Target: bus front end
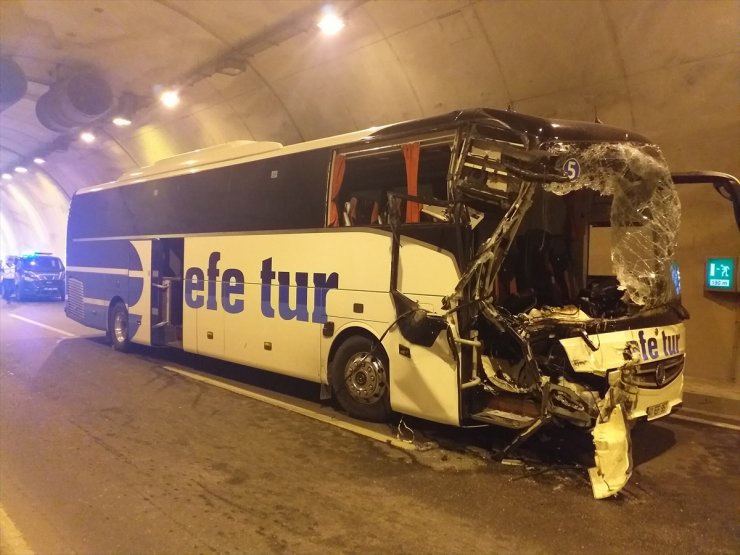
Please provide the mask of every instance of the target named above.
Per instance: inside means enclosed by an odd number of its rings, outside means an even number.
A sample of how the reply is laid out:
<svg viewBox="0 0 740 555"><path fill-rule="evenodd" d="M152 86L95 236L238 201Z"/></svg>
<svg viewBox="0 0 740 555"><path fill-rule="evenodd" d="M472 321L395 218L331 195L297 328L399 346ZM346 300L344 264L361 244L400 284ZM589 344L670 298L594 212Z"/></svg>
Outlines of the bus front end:
<svg viewBox="0 0 740 555"><path fill-rule="evenodd" d="M603 498L619 493L632 473L630 429L635 421L666 417L681 404L686 337L683 321L689 317L680 300L680 276L673 259L681 209L667 166L658 148L639 136L597 124L539 120L534 122L500 113L496 115L494 122L472 126L461 140L450 174L450 189L456 206L450 211L463 221L475 212L477 224L471 225L472 253L453 294L445 299L449 343L459 369L461 422L486 423L518 430L516 437L499 455L506 457L544 425L563 422L590 431L593 437L594 465L589 470L594 497ZM512 132L520 132L520 140L512 140Z"/></svg>

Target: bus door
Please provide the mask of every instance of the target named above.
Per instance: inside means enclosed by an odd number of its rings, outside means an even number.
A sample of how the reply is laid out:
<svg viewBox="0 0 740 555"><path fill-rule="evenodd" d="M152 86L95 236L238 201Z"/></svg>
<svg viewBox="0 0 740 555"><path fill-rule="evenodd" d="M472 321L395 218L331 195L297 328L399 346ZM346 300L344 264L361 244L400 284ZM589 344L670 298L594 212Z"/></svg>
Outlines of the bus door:
<svg viewBox="0 0 740 555"><path fill-rule="evenodd" d="M152 287L151 298L152 345L161 345L182 346L183 282L183 239L171 239L153 240L151 253L152 257L151 264Z"/></svg>

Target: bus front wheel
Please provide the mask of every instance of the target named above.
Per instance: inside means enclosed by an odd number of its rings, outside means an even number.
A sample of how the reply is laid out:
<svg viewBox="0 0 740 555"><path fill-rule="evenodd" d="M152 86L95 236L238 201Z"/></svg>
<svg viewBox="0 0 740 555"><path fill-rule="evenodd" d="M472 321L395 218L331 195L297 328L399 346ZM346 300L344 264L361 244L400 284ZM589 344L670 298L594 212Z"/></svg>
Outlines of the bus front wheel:
<svg viewBox="0 0 740 555"><path fill-rule="evenodd" d="M381 422L389 420L391 413L389 387L388 359L383 347L363 336L352 336L342 343L337 350L330 371L330 379L333 392L340 406L351 416L368 421Z"/></svg>
<svg viewBox="0 0 740 555"><path fill-rule="evenodd" d="M109 334L112 344L113 349L120 351L126 351L129 345L129 317L128 312L125 306L122 302L117 302L113 307L110 314L109 329Z"/></svg>

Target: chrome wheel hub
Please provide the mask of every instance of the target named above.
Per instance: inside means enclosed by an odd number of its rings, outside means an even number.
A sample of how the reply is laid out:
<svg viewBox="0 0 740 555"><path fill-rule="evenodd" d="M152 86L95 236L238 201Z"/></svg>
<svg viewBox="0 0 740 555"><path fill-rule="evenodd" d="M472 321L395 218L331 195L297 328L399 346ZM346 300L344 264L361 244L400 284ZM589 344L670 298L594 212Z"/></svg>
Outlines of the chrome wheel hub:
<svg viewBox="0 0 740 555"><path fill-rule="evenodd" d="M113 330L115 338L118 343L122 343L128 340L128 318L126 313L122 311L117 311L114 317Z"/></svg>
<svg viewBox="0 0 740 555"><path fill-rule="evenodd" d="M387 388L387 373L381 361L370 353L356 353L350 358L345 367L344 376L347 389L351 397L357 401L367 404L372 404L381 399Z"/></svg>

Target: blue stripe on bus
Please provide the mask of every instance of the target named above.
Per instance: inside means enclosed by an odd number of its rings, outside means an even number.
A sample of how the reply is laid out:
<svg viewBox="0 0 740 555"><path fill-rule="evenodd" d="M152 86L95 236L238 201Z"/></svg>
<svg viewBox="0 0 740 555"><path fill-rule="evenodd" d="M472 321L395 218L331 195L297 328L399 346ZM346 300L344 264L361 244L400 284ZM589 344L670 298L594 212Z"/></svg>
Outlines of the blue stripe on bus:
<svg viewBox="0 0 740 555"><path fill-rule="evenodd" d="M82 242L68 241L67 266L98 267L122 269L129 269L137 272L142 270L142 262L129 240L106 240L96 241L95 240Z"/></svg>
<svg viewBox="0 0 740 555"><path fill-rule="evenodd" d="M79 272L72 270L68 272L69 277L82 282L85 297L109 301L115 297L119 297L129 306L135 305L141 297L143 292L144 282L143 277L134 277L88 272Z"/></svg>

